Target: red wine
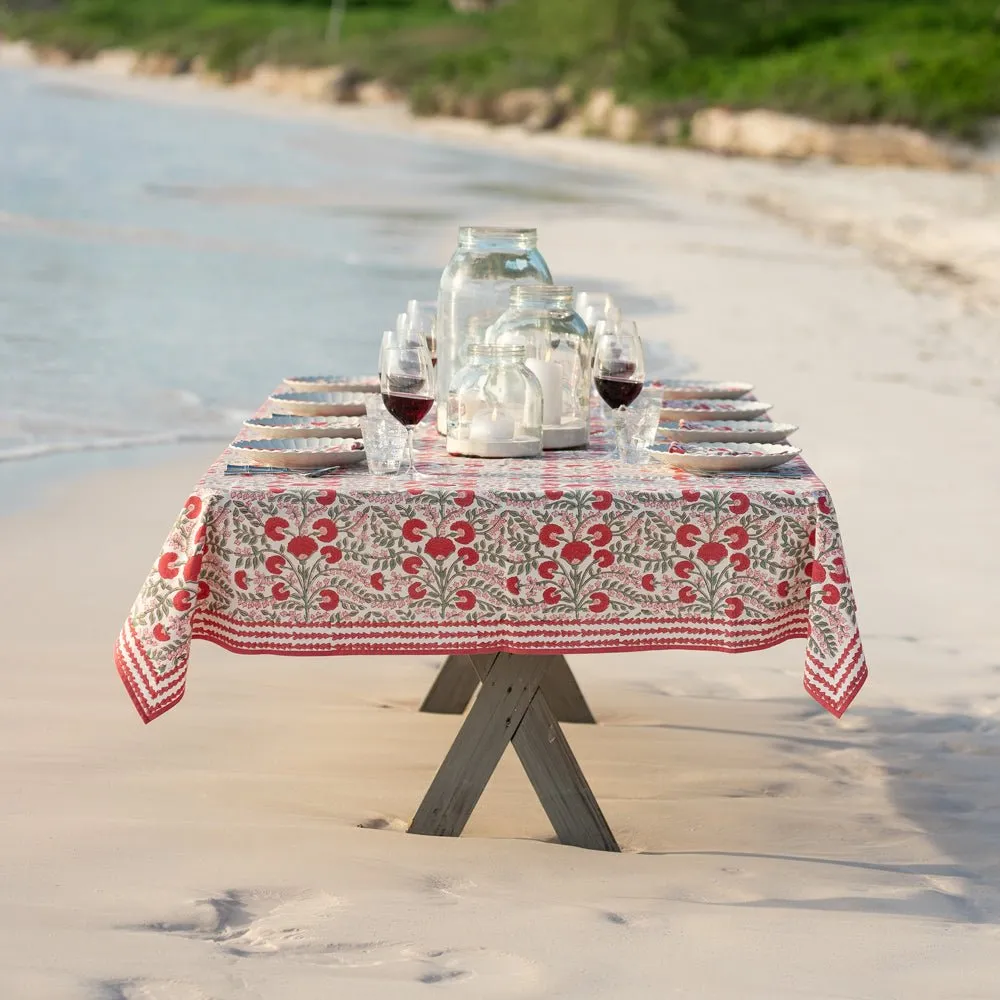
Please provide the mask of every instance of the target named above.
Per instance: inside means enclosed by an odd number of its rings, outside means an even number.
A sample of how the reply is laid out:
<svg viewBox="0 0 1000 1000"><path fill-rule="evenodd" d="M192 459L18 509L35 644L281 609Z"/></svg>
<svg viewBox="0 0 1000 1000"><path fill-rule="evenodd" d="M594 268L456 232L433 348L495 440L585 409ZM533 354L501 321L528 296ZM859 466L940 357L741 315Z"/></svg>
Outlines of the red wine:
<svg viewBox="0 0 1000 1000"><path fill-rule="evenodd" d="M643 387L643 381L634 381L618 378L595 377L594 381L595 387L601 397L608 406L614 409L630 405L639 395Z"/></svg>
<svg viewBox="0 0 1000 1000"><path fill-rule="evenodd" d="M434 401L432 397L410 395L401 393L390 393L382 392L381 396L386 408L395 419L406 426L413 426L419 423L430 410Z"/></svg>

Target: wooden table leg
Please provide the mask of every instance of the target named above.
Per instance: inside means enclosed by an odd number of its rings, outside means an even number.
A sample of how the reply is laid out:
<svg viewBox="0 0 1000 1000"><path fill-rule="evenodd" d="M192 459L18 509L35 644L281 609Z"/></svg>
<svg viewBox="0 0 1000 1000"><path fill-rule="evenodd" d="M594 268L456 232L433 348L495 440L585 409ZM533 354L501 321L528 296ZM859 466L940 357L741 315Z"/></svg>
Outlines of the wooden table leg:
<svg viewBox="0 0 1000 1000"><path fill-rule="evenodd" d="M462 714L471 700L478 685L478 678L470 657L462 655L450 655L444 662L432 686L420 707L420 711L443 714ZM548 703L557 719L562 722L595 724L595 719L565 658L560 655L550 657L551 663L541 683Z"/></svg>
<svg viewBox="0 0 1000 1000"><path fill-rule="evenodd" d="M558 656L520 656L504 653L470 658L483 686L411 823L409 832L443 836L459 836L507 746L511 741L562 844L617 852L618 845L547 701L543 681Z"/></svg>

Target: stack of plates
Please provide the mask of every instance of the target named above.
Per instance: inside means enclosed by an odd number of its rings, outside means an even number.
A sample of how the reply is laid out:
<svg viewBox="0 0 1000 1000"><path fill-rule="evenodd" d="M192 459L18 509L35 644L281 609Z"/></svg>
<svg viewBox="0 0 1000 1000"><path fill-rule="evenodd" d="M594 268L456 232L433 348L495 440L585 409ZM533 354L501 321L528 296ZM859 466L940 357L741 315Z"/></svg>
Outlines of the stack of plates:
<svg viewBox="0 0 1000 1000"><path fill-rule="evenodd" d="M365 403L368 393L356 391L330 391L328 392L287 392L277 393L269 397L268 403L273 413L303 416L362 416L365 412Z"/></svg>
<svg viewBox="0 0 1000 1000"><path fill-rule="evenodd" d="M361 441L348 438L292 438L249 440L239 440L233 443L232 448L243 464L298 470L309 470L340 465L349 465L362 461L366 455Z"/></svg>

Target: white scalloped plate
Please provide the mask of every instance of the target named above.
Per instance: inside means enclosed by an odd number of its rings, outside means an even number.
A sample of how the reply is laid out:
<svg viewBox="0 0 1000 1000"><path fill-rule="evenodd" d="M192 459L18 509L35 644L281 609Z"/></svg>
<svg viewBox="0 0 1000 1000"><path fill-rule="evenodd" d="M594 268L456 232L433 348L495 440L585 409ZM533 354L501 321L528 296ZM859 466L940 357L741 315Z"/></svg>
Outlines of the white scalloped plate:
<svg viewBox="0 0 1000 1000"><path fill-rule="evenodd" d="M661 442L653 445L651 450L657 458L672 466L688 472L700 474L712 474L722 472L749 472L774 468L786 463L801 453L801 449L787 444L731 443L695 443Z"/></svg>
<svg viewBox="0 0 1000 1000"><path fill-rule="evenodd" d="M282 392L269 396L268 403L274 413L304 416L360 416L365 414L365 400L368 394L360 392Z"/></svg>
<svg viewBox="0 0 1000 1000"><path fill-rule="evenodd" d="M762 443L776 443L783 442L799 428L795 425L765 421L727 421L723 420L693 421L682 420L675 423L662 424L658 430L658 436L670 440L685 442L704 442L727 443L731 442Z"/></svg>
<svg viewBox="0 0 1000 1000"><path fill-rule="evenodd" d="M751 392L754 388L753 384L742 382L701 380L689 379L654 379L646 384L652 388L663 388L663 399L737 399Z"/></svg>
<svg viewBox="0 0 1000 1000"><path fill-rule="evenodd" d="M332 416L306 417L289 414L272 414L264 417L255 417L244 421L244 428L255 437L271 439L280 438L333 437L350 437L357 438L361 436L361 425L358 417L340 417Z"/></svg>
<svg viewBox="0 0 1000 1000"><path fill-rule="evenodd" d="M737 421L754 420L770 410L772 404L755 400L685 399L681 400L664 400L662 410L662 419L669 421L707 421L716 420Z"/></svg>
<svg viewBox="0 0 1000 1000"><path fill-rule="evenodd" d="M275 439L237 441L232 444L241 461L249 465L270 466L300 470L323 468L329 466L354 464L363 460L365 456L364 448L360 441L348 438L283 438Z"/></svg>
<svg viewBox="0 0 1000 1000"><path fill-rule="evenodd" d="M287 377L283 381L289 390L299 392L354 392L373 393L379 391L379 381L378 376L362 376L358 377L344 376L318 376L299 376Z"/></svg>

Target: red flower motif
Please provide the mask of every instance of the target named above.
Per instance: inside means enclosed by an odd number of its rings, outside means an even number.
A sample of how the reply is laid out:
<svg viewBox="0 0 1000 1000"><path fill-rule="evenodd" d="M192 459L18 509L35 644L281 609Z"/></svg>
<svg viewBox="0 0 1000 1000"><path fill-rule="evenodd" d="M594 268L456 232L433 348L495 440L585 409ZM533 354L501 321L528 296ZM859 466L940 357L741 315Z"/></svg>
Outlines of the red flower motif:
<svg viewBox="0 0 1000 1000"><path fill-rule="evenodd" d="M582 541L572 541L563 546L561 553L561 557L571 565L577 565L581 563L589 557L592 551L590 545Z"/></svg>
<svg viewBox="0 0 1000 1000"><path fill-rule="evenodd" d="M804 568L805 574L813 581L819 583L823 582L826 578L826 571L822 565L815 561L809 561Z"/></svg>
<svg viewBox="0 0 1000 1000"><path fill-rule="evenodd" d="M474 492L463 490L457 493L453 501L460 507L466 508L475 502L475 496Z"/></svg>
<svg viewBox="0 0 1000 1000"><path fill-rule="evenodd" d="M264 533L270 539L276 541L280 541L284 539L284 529L289 528L289 522L284 518L275 516L268 519L265 523Z"/></svg>
<svg viewBox="0 0 1000 1000"><path fill-rule="evenodd" d="M844 559L840 556L836 556L832 561L836 569L829 574L831 580L838 584L843 584L848 581L848 577L844 563Z"/></svg>
<svg viewBox="0 0 1000 1000"><path fill-rule="evenodd" d="M284 487L280 485L271 485L269 488L269 492L273 495L280 495L285 492Z"/></svg>
<svg viewBox="0 0 1000 1000"><path fill-rule="evenodd" d="M726 601L726 606L724 613L728 618L733 619L739 618L742 614L744 609L744 603L738 596L729 596Z"/></svg>
<svg viewBox="0 0 1000 1000"><path fill-rule="evenodd" d="M560 525L550 523L543 526L539 533L539 540L541 544L547 547L554 547L559 544L558 537L564 533L564 529Z"/></svg>
<svg viewBox="0 0 1000 1000"><path fill-rule="evenodd" d="M202 524L197 530L195 534L194 539L196 543L201 543L205 538L207 533L207 529L206 525Z"/></svg>
<svg viewBox="0 0 1000 1000"><path fill-rule="evenodd" d="M420 496L423 492L423 488L411 487L407 489L408 493L413 496Z"/></svg>
<svg viewBox="0 0 1000 1000"><path fill-rule="evenodd" d="M186 500L184 511L186 516L190 520L194 520L200 513L202 509L202 501L200 497L193 495Z"/></svg>
<svg viewBox="0 0 1000 1000"><path fill-rule="evenodd" d="M546 580L552 580L559 567L557 562L550 560L546 560L541 563L538 568L538 572L540 577Z"/></svg>
<svg viewBox="0 0 1000 1000"><path fill-rule="evenodd" d="M790 594L790 585L788 581L781 581L777 586L776 591L779 597L785 598Z"/></svg>
<svg viewBox="0 0 1000 1000"><path fill-rule="evenodd" d="M811 547L815 547L816 543L816 531L813 527L808 534L808 543Z"/></svg>
<svg viewBox="0 0 1000 1000"><path fill-rule="evenodd" d="M370 582L372 588L378 591L384 591L384 578L382 572L377 572L371 575Z"/></svg>
<svg viewBox="0 0 1000 1000"><path fill-rule="evenodd" d="M320 553L328 565L334 565L340 561L342 557L342 552L338 547L331 545L325 545L320 549Z"/></svg>
<svg viewBox="0 0 1000 1000"><path fill-rule="evenodd" d="M841 598L841 593L838 587L831 583L827 583L823 588L822 595L822 601L827 604L831 605L835 605L839 603Z"/></svg>
<svg viewBox="0 0 1000 1000"><path fill-rule="evenodd" d="M744 513L749 510L750 506L749 498L743 493L739 492L735 492L731 495L729 508L730 512L735 515L739 515Z"/></svg>
<svg viewBox="0 0 1000 1000"><path fill-rule="evenodd" d="M695 543L695 538L701 534L701 530L698 526L688 523L678 527L676 534L676 539L679 545L686 547L693 547Z"/></svg>
<svg viewBox="0 0 1000 1000"><path fill-rule="evenodd" d="M720 562L727 557L728 553L726 546L718 542L709 542L700 546L697 554L699 559L708 565L714 565Z"/></svg>
<svg viewBox="0 0 1000 1000"><path fill-rule="evenodd" d="M468 611L475 607L476 601L475 595L470 591L466 589L461 589L456 592L456 599L455 606L460 609Z"/></svg>
<svg viewBox="0 0 1000 1000"><path fill-rule="evenodd" d="M559 490L545 490L544 495L551 501L557 501L563 497L563 491Z"/></svg>
<svg viewBox="0 0 1000 1000"><path fill-rule="evenodd" d="M653 573L643 575L641 581L641 585L643 589L649 592L653 592L655 589L655 578Z"/></svg>
<svg viewBox="0 0 1000 1000"><path fill-rule="evenodd" d="M244 590L248 590L247 578L247 574L245 570L237 570L234 575L234 582L239 589Z"/></svg>
<svg viewBox="0 0 1000 1000"><path fill-rule="evenodd" d="M402 534L405 539L411 542L422 541L422 529L426 529L427 525L422 519L412 518L403 523Z"/></svg>
<svg viewBox="0 0 1000 1000"><path fill-rule="evenodd" d="M405 572L412 575L419 573L423 565L423 561L421 557L416 555L412 555L405 558L402 563L402 567Z"/></svg>
<svg viewBox="0 0 1000 1000"><path fill-rule="evenodd" d="M749 568L750 564L749 558L743 553L739 552L730 555L730 563L735 572L742 572Z"/></svg>
<svg viewBox="0 0 1000 1000"><path fill-rule="evenodd" d="M197 553L185 562L183 573L183 580L190 582L196 580L200 574L203 558L201 554Z"/></svg>
<svg viewBox="0 0 1000 1000"><path fill-rule="evenodd" d="M277 602L282 602L288 599L291 595L290 591L285 583L279 581L272 586L271 591L272 595Z"/></svg>
<svg viewBox="0 0 1000 1000"><path fill-rule="evenodd" d="M171 552L164 552L160 557L157 564L159 575L164 579L173 579L178 575L179 569L176 565L178 554Z"/></svg>
<svg viewBox="0 0 1000 1000"><path fill-rule="evenodd" d="M736 525L726 529L723 533L729 540L730 547L736 549L742 549L748 544L749 536L746 530L741 526Z"/></svg>
<svg viewBox="0 0 1000 1000"><path fill-rule="evenodd" d="M319 546L316 541L309 537L304 535L297 535L290 540L287 547L289 553L297 558L301 561L307 559L316 552Z"/></svg>
<svg viewBox="0 0 1000 1000"><path fill-rule="evenodd" d="M163 624L161 623L156 625L153 631L153 635L156 640L160 642L168 642L170 637Z"/></svg>
<svg viewBox="0 0 1000 1000"><path fill-rule="evenodd" d="M274 575L280 575L284 570L286 563L285 557L276 554L269 557L265 560L265 567L270 574Z"/></svg>
<svg viewBox="0 0 1000 1000"><path fill-rule="evenodd" d="M587 534L591 536L591 539L595 547L602 547L607 546L613 537L610 528L601 522L590 526L587 530Z"/></svg>
<svg viewBox="0 0 1000 1000"><path fill-rule="evenodd" d="M172 599L172 603L175 609L182 612L186 611L192 606L193 596L188 590L182 590L175 593Z"/></svg>
<svg viewBox="0 0 1000 1000"><path fill-rule="evenodd" d="M449 538L441 536L434 536L426 542L425 551L431 558L441 561L447 558L454 552L456 547L454 542Z"/></svg>
<svg viewBox="0 0 1000 1000"><path fill-rule="evenodd" d="M205 600L210 594L211 590L209 584L205 581L198 581L197 590L197 600Z"/></svg>
<svg viewBox="0 0 1000 1000"><path fill-rule="evenodd" d="M520 588L519 579L515 576L507 577L506 588L511 594L516 595L520 594Z"/></svg>
<svg viewBox="0 0 1000 1000"><path fill-rule="evenodd" d="M610 600L607 594L603 592L595 592L591 597L589 606L589 610L594 613L599 613L604 611L610 606Z"/></svg>
<svg viewBox="0 0 1000 1000"><path fill-rule="evenodd" d="M681 603L689 604L694 603L697 598L697 594L693 587L689 585L685 585L679 590L678 597Z"/></svg>
<svg viewBox="0 0 1000 1000"><path fill-rule="evenodd" d="M338 535L338 528L334 521L328 518L323 518L316 520L313 524L313 529L318 532L318 537L321 542L328 543L334 541Z"/></svg>
<svg viewBox="0 0 1000 1000"><path fill-rule="evenodd" d="M474 549L468 546L464 546L458 549L457 553L457 557L463 562L465 566L470 567L479 562L480 558L479 553Z"/></svg>
<svg viewBox="0 0 1000 1000"><path fill-rule="evenodd" d="M556 605L560 603L561 597L560 591L555 587L547 587L543 592L542 598L544 603L548 605Z"/></svg>
<svg viewBox="0 0 1000 1000"><path fill-rule="evenodd" d="M695 568L694 563L688 560L683 560L674 565L674 571L679 578L684 579L689 579L691 573Z"/></svg>
<svg viewBox="0 0 1000 1000"><path fill-rule="evenodd" d="M818 498L817 503L819 510L825 515L831 515L833 512L832 504L828 495L826 494L821 494Z"/></svg>
<svg viewBox="0 0 1000 1000"><path fill-rule="evenodd" d="M418 581L413 581L408 588L408 594L411 599L418 600L426 596L427 592L425 587Z"/></svg>
<svg viewBox="0 0 1000 1000"><path fill-rule="evenodd" d="M317 496L317 502L323 506L330 506L336 499L338 493L334 490L322 490Z"/></svg>
<svg viewBox="0 0 1000 1000"><path fill-rule="evenodd" d="M462 520L451 523L451 529L454 533L460 544L466 545L472 542L476 536L476 532L473 526L469 522Z"/></svg>
<svg viewBox="0 0 1000 1000"><path fill-rule="evenodd" d="M683 500L694 503L700 499L700 492L696 490L686 489L682 491Z"/></svg>
<svg viewBox="0 0 1000 1000"><path fill-rule="evenodd" d="M607 510L612 506L613 498L610 492L603 490L595 490L593 493L593 507L597 510Z"/></svg>
<svg viewBox="0 0 1000 1000"><path fill-rule="evenodd" d="M320 591L321 600L319 602L319 607L324 610L329 611L335 610L339 604L340 600L338 593L331 589L324 589Z"/></svg>
<svg viewBox="0 0 1000 1000"><path fill-rule="evenodd" d="M611 551L607 549L599 549L594 552L594 561L603 568L609 568L615 561L615 557Z"/></svg>

